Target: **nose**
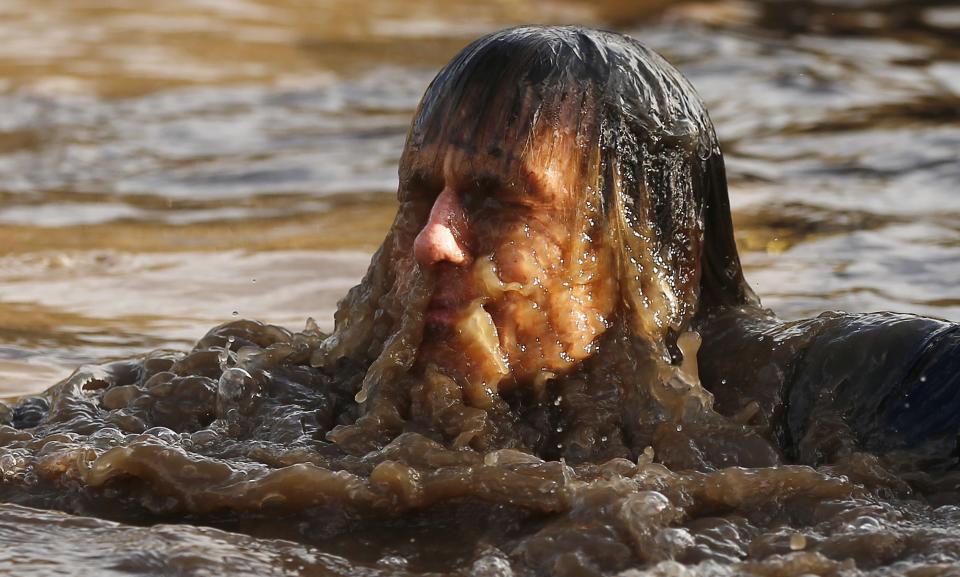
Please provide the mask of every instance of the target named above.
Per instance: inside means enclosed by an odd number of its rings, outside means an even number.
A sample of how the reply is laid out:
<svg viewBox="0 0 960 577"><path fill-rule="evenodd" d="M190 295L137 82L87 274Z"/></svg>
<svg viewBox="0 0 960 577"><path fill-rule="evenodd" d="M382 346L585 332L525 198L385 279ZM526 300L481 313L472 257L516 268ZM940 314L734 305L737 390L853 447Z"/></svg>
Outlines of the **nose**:
<svg viewBox="0 0 960 577"><path fill-rule="evenodd" d="M466 222L463 207L456 192L449 188L445 188L436 199L427 222L414 241L414 257L423 266L430 266L443 262L459 265L468 264L469 254L462 240L465 234Z"/></svg>

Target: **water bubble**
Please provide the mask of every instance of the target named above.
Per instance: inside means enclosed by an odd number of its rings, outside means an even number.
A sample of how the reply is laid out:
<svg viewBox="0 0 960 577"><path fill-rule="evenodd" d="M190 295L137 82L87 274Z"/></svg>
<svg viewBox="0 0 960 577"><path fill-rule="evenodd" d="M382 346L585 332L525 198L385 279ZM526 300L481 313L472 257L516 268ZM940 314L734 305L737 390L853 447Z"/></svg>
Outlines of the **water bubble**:
<svg viewBox="0 0 960 577"><path fill-rule="evenodd" d="M883 524L878 519L868 515L864 515L857 518L849 524L852 528L870 532L875 532L879 531L883 528Z"/></svg>
<svg viewBox="0 0 960 577"><path fill-rule="evenodd" d="M143 432L144 435L149 435L154 436L170 444L174 443L179 439L179 435L169 428L160 426L156 426L148 429Z"/></svg>
<svg viewBox="0 0 960 577"><path fill-rule="evenodd" d="M926 382L927 379L925 375L923 375L919 377L920 382Z"/></svg>
<svg viewBox="0 0 960 577"><path fill-rule="evenodd" d="M622 502L621 511L623 518L629 525L639 528L648 526L652 523L668 521L676 514L674 507L666 496L656 491L640 491L629 496Z"/></svg>
<svg viewBox="0 0 960 577"><path fill-rule="evenodd" d="M608 441L608 437L605 435L603 436L601 436L600 440L602 443L606 443Z"/></svg>
<svg viewBox="0 0 960 577"><path fill-rule="evenodd" d="M558 396L555 400L553 404L556 406L560 406L562 398L562 396Z"/></svg>
<svg viewBox="0 0 960 577"><path fill-rule="evenodd" d="M232 401L238 399L253 381L252 377L248 372L241 368L233 367L225 370L220 377L218 384L218 396L222 399Z"/></svg>
<svg viewBox="0 0 960 577"><path fill-rule="evenodd" d="M9 453L4 453L0 458L0 475L7 476L11 476L16 473L19 468L19 460L13 455Z"/></svg>

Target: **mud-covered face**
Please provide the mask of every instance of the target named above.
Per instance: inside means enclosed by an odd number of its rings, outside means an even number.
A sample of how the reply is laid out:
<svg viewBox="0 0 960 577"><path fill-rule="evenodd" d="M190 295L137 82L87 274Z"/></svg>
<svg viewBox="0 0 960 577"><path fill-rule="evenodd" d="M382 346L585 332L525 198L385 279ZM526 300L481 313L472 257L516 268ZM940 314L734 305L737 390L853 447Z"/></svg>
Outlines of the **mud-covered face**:
<svg viewBox="0 0 960 577"><path fill-rule="evenodd" d="M432 364L461 383L471 403L485 407L496 391L517 386L541 386L550 376L566 372L595 351L597 337L606 329L613 309L616 287L609 249L601 237L599 206L590 200L590 192L578 189L580 178L571 145L553 138L544 145L528 147L519 158L494 147L479 151L456 145L433 145L408 156L401 170L401 210L417 210L429 214L413 245L415 259L433 278L434 292L425 314L425 333L417 362L424 368Z"/></svg>

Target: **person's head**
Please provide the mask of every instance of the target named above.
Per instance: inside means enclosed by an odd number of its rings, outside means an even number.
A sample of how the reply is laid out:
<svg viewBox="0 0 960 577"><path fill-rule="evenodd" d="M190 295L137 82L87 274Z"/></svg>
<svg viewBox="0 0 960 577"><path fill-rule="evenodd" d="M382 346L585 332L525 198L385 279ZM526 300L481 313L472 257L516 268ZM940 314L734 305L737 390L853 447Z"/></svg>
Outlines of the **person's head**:
<svg viewBox="0 0 960 577"><path fill-rule="evenodd" d="M483 355L470 347L479 340L474 329L491 321L501 350L486 344L480 347L503 359L481 377L495 389L501 372L500 387L531 382L540 374L566 371L596 350L599 336L616 322L625 323L634 336L659 343L688 322L702 300L738 302L747 296L732 243L720 152L703 104L687 81L658 55L626 36L586 29L529 27L492 34L471 44L440 72L427 91L416 114L400 166L401 207L427 218L412 247L419 265L431 272L435 288L426 316L427 326L421 355L444 364L484 363ZM705 219L723 234L709 238L713 270L703 270Z"/></svg>
<svg viewBox="0 0 960 577"><path fill-rule="evenodd" d="M688 82L661 57L628 36L576 27L519 27L488 35L469 45L443 68L428 88L415 115L400 164L399 213L393 229L361 287L352 292L338 313L338 327L322 355L351 350L395 366L434 366L462 382L475 405L499 388L537 383L554 374L568 372L600 348L603 334L614 327L660 352L698 314L719 306L750 302L755 298L743 279L733 239L722 157L704 105Z"/></svg>

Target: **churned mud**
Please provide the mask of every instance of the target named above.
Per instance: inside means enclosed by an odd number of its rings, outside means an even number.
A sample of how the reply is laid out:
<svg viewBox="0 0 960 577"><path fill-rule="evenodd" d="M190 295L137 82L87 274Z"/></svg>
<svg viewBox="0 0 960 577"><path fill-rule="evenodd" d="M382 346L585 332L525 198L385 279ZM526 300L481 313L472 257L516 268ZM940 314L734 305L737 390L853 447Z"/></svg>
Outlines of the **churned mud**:
<svg viewBox="0 0 960 577"><path fill-rule="evenodd" d="M656 425L642 446L603 435L603 423L563 419L583 401L583 391L547 389L541 399L505 396L510 419L475 414L470 420L458 389L427 379L432 409L401 400L397 434L388 440L354 427L347 449L324 438L327 433L357 420L359 382L308 364L322 336L315 328L296 333L248 320L214 328L189 354L158 351L138 360L85 368L47 392L4 408L0 460L3 507L0 531L14 550L29 551L31 530L62 542L66 551L104 550L105 559L136 572L184 567L197 571L257 571L281 573L297 566L307 574L417 574L431 572L482 575L597 575L648 571L656 575L950 574L960 552L956 477L927 475L867 454L852 454L834 464L816 467L784 464L747 415L727 420L709 410L710 398L679 364L665 394L689 400L686 413ZM54 509L135 524L190 521L191 526L139 528L36 511L20 506ZM205 543L223 557L186 558L174 552L189 543ZM424 426L423 411L460 413L459 431L439 416L433 428ZM587 438L575 459L557 458L560 444ZM135 549L141 540L155 552L141 555L115 545L119 535ZM462 441L466 422L478 431L472 441Z"/></svg>

